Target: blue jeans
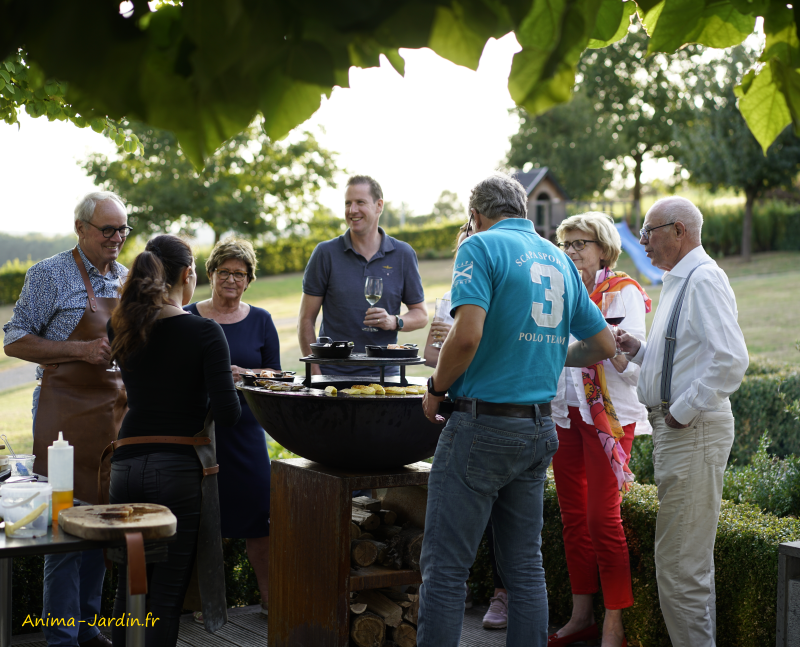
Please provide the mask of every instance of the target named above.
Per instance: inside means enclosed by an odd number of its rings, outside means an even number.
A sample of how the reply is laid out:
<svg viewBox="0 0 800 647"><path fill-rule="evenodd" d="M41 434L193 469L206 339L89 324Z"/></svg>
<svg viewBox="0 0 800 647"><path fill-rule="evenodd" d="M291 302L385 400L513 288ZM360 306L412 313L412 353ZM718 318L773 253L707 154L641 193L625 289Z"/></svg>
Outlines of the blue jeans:
<svg viewBox="0 0 800 647"><path fill-rule="evenodd" d="M508 593L508 627L506 643L509 647L545 647L547 643L548 611L546 590L540 550L543 508L543 492L547 469L558 447L555 425L549 416L538 420L483 415L473 418L471 413L454 412L440 436L429 478L425 534L421 558L422 582L417 639L419 647L457 647L460 641L464 610L464 586L489 517L493 525L497 566Z"/></svg>
<svg viewBox="0 0 800 647"><path fill-rule="evenodd" d="M87 624L96 624L95 620L101 613L101 597L103 581L106 570L101 549L88 551L45 555L42 618L75 619L75 627L61 626L43 627L43 632L49 646L77 647L79 643L88 641L98 635L99 628ZM32 404L33 431L38 408L41 386L36 386L33 393Z"/></svg>
<svg viewBox="0 0 800 647"><path fill-rule="evenodd" d="M48 646L62 646L77 647L79 643L85 642L97 636L99 629L95 626L97 617L101 617L101 597L105 568L102 549L87 551L45 555L42 618L68 619L75 618L75 627L60 626L42 627Z"/></svg>

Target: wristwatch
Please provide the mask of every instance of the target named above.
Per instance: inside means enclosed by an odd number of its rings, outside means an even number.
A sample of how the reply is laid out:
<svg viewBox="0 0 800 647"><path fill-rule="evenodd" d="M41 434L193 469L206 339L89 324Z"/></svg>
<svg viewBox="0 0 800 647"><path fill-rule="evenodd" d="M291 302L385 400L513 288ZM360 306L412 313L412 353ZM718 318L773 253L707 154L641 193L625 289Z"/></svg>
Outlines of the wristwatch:
<svg viewBox="0 0 800 647"><path fill-rule="evenodd" d="M395 315L396 316L397 330L402 332L404 324L403 320L398 316L400 315Z"/></svg>
<svg viewBox="0 0 800 647"><path fill-rule="evenodd" d="M447 391L437 391L435 390L432 376L428 378L427 385L428 389L428 393L436 397L443 397L447 395Z"/></svg>

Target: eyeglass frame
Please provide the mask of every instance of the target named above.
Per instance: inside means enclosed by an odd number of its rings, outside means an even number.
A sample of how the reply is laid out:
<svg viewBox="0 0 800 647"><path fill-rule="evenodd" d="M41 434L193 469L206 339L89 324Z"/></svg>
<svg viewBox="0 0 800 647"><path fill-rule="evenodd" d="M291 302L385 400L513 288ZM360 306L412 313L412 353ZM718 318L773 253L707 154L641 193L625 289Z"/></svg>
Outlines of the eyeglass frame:
<svg viewBox="0 0 800 647"><path fill-rule="evenodd" d="M239 271L232 272L228 270L215 269L214 271L223 282L227 282L228 278L233 277L234 282L241 283L245 281L248 277L248 273ZM236 279L235 274L242 274L244 278L240 279ZM221 275L224 271L227 275L226 277L222 277Z"/></svg>
<svg viewBox="0 0 800 647"><path fill-rule="evenodd" d="M559 242L557 245L560 249L566 253L572 246L577 252L581 251L585 249L586 243L592 243L599 244L597 240L577 239L573 241L563 242ZM579 242L584 245L579 249L575 247L575 243Z"/></svg>
<svg viewBox="0 0 800 647"><path fill-rule="evenodd" d="M679 221L674 221L669 223L667 223L656 227L648 228L644 227L639 231L640 239L645 238L643 239L650 240L650 235L654 230L676 224Z"/></svg>
<svg viewBox="0 0 800 647"><path fill-rule="evenodd" d="M109 225L101 228L91 222L83 221L99 230L105 239L110 239L114 236L114 232L109 235L106 235L105 231L111 230L116 233L118 233L123 240L127 238L133 230L133 228L126 225L118 228L114 228L113 226ZM127 230L127 233L123 234L123 230Z"/></svg>

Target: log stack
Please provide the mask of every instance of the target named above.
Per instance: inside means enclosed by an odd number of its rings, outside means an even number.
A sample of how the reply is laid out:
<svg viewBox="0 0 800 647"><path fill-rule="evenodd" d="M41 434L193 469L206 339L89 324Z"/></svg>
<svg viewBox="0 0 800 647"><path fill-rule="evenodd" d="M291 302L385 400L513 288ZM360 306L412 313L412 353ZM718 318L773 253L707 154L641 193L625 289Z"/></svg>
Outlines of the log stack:
<svg viewBox="0 0 800 647"><path fill-rule="evenodd" d="M394 644L400 647L416 647L417 623L419 608L419 595L416 585L366 591L351 594L351 644L356 647L389 647Z"/></svg>
<svg viewBox="0 0 800 647"><path fill-rule="evenodd" d="M422 529L407 524L403 526L394 525L397 519L395 512L381 508L381 501L367 497L353 498L351 533L351 566L357 569L377 565L386 568L420 570L419 562L424 534ZM418 585L410 585L351 593L351 645L358 647L415 647L419 606Z"/></svg>

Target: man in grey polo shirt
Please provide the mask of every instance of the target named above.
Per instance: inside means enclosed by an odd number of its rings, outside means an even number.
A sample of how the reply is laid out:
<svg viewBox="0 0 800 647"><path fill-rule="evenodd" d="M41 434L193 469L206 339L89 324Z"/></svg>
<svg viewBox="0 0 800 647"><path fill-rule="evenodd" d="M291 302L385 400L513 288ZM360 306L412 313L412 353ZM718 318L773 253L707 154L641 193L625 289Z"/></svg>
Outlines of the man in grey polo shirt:
<svg viewBox="0 0 800 647"><path fill-rule="evenodd" d="M349 178L345 195L345 216L349 229L343 235L317 245L305 270L298 326L299 347L304 355L310 354L310 344L316 340L315 323L321 307L324 312L319 336L354 342L354 352L363 353L367 344L385 345L397 342L398 331L407 332L423 328L429 321L415 252L408 244L388 236L378 225L384 202L380 185L369 176L357 175ZM380 277L383 282L382 298L370 308L364 296L365 281L368 276ZM376 370L368 367L350 367L330 365L325 367L326 374L348 375L373 374ZM399 374L399 367L387 367L386 375ZM406 304L408 312L400 316L401 302ZM377 332L362 331L364 327L379 328ZM319 366L313 365L314 374L320 374Z"/></svg>

